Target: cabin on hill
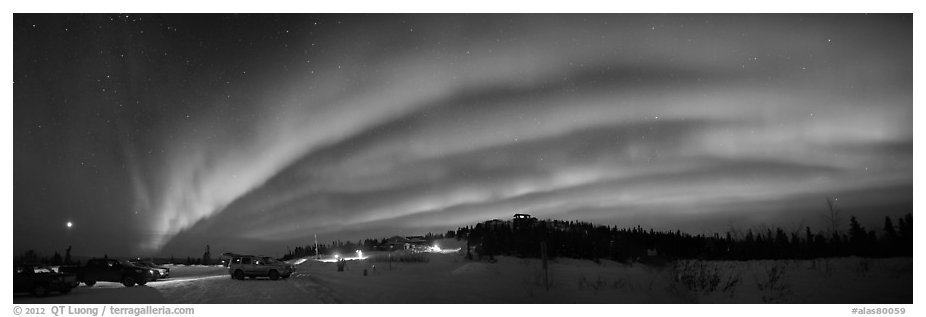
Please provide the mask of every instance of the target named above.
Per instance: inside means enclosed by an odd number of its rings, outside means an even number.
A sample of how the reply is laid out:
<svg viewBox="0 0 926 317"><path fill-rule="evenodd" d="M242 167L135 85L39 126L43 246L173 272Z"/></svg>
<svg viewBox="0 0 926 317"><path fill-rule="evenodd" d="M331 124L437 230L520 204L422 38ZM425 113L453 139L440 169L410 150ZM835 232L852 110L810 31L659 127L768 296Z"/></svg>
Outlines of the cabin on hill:
<svg viewBox="0 0 926 317"><path fill-rule="evenodd" d="M520 214L514 214L513 219L516 221L530 220L531 219L535 220L537 219L530 216L532 215L526 214L522 214L518 213Z"/></svg>
<svg viewBox="0 0 926 317"><path fill-rule="evenodd" d="M408 240L404 237L398 236L394 236L387 239L386 242L385 246L390 250L398 250L405 249L405 246Z"/></svg>
<svg viewBox="0 0 926 317"><path fill-rule="evenodd" d="M406 238L407 242L406 247L407 249L423 247L427 247L428 246L427 239L423 236L407 236Z"/></svg>
<svg viewBox="0 0 926 317"><path fill-rule="evenodd" d="M428 244L426 238L422 236L410 236L406 237L398 236L394 236L387 239L385 246L390 250L414 250L428 247Z"/></svg>
<svg viewBox="0 0 926 317"><path fill-rule="evenodd" d="M482 225L486 228L492 230L496 230L504 228L511 229L523 228L528 227L532 227L538 224L538 219L528 214L524 214L518 213L513 216L512 220L504 220L494 219L483 222Z"/></svg>
<svg viewBox="0 0 926 317"><path fill-rule="evenodd" d="M518 213L519 214L514 214L513 219L513 227L516 228L526 227L530 227L537 223L537 219L528 214L524 214Z"/></svg>

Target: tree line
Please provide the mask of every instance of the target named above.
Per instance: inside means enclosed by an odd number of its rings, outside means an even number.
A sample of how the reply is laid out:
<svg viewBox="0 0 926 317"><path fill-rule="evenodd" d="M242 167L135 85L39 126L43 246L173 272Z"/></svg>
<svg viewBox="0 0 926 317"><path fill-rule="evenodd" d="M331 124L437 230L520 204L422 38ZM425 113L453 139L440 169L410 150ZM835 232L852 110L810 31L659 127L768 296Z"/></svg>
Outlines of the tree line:
<svg viewBox="0 0 926 317"><path fill-rule="evenodd" d="M43 264L47 265L58 266L62 265L69 266L80 266L82 261L76 260L72 260L71 254L72 246L67 246L63 257L58 250L51 256L43 256L39 254L34 250L28 250L13 259L15 263ZM205 251L201 257L194 257L188 256L184 259L176 259L173 255L168 258L156 257L135 258L141 260L150 260L154 263L159 265L168 263L172 264L193 265L215 265L220 263L218 259L212 257L210 247L207 243L205 247ZM101 258L109 258L108 254L104 254Z"/></svg>
<svg viewBox="0 0 926 317"><path fill-rule="evenodd" d="M864 228L855 217L850 218L848 231L813 231L809 226L801 230L787 231L781 228L756 230L749 229L746 233L732 231L707 235L684 233L680 231L666 231L646 230L639 226L631 228L621 228L576 221L539 220L490 221L460 228L453 234L458 240L465 240L477 256L509 255L523 257L540 257L540 243L546 243L549 256L589 259L610 259L623 262L641 260L656 257L672 259L746 260L759 259L805 259L823 257L842 257L846 256L879 257L913 256L912 223L912 213L897 219L897 224L889 217L885 217L884 223L879 230Z"/></svg>

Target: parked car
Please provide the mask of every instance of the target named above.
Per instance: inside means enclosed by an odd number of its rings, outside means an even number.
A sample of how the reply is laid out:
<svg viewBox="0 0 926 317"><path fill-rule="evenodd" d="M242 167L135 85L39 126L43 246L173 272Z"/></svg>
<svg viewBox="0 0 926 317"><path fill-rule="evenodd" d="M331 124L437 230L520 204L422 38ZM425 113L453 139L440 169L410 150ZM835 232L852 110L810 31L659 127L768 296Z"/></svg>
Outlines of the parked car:
<svg viewBox="0 0 926 317"><path fill-rule="evenodd" d="M30 292L36 296L46 296L51 292L57 291L63 294L69 293L78 283L75 275L68 273L59 273L47 266L39 264L16 264L14 267L14 292Z"/></svg>
<svg viewBox="0 0 926 317"><path fill-rule="evenodd" d="M261 277L267 277L274 281L280 278L289 278L295 271L295 267L267 256L241 255L231 254L228 266L228 271L231 277L238 280L242 280L246 277L250 278Z"/></svg>
<svg viewBox="0 0 926 317"><path fill-rule="evenodd" d="M126 260L108 259L103 259L98 258L88 260L84 267L61 267L60 270L71 273L75 273L77 277L77 281L81 282L89 286L93 286L97 281L118 282L127 287L138 285L144 285L153 279L156 273L152 268L138 266Z"/></svg>
<svg viewBox="0 0 926 317"><path fill-rule="evenodd" d="M165 267L158 266L154 263L150 261L132 261L132 263L138 266L145 267L149 268L154 270L154 276L152 281L159 279L165 279L170 277L170 269Z"/></svg>

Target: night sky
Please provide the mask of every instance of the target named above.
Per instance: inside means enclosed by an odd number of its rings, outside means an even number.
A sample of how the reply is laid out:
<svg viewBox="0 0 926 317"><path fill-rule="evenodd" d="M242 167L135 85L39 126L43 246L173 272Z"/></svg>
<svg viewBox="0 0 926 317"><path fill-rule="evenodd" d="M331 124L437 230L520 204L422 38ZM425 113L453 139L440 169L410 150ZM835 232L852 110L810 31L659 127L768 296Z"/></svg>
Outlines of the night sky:
<svg viewBox="0 0 926 317"><path fill-rule="evenodd" d="M310 243L315 233L321 242L441 232L522 212L538 217L701 233L772 226L825 228L826 197L835 198L847 225L850 214L872 229L880 228L885 216L896 217L913 211L912 15L567 15L563 14L419 15L13 15L14 253L35 249L46 255L73 245L75 255L199 255L208 242L213 250L282 254L286 248Z"/></svg>

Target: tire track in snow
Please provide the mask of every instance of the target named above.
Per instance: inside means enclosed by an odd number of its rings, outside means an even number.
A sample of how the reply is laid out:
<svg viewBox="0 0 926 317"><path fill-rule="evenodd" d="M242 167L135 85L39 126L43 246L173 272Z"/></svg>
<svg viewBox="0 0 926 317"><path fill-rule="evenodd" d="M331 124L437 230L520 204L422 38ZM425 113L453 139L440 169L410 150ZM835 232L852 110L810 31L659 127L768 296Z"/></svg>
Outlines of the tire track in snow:
<svg viewBox="0 0 926 317"><path fill-rule="evenodd" d="M318 278L307 273L302 274L298 273L287 281L296 288L305 293L314 296L323 303L335 303L339 304L344 302L335 296L332 289L322 284ZM301 281L305 281L307 283L301 283Z"/></svg>

